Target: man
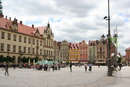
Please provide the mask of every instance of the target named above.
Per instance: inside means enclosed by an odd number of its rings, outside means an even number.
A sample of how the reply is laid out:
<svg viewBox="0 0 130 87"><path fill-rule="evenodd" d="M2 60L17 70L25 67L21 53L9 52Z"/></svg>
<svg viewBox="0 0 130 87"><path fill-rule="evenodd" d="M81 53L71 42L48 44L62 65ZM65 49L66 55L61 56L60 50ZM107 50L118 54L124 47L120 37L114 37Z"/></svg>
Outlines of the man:
<svg viewBox="0 0 130 87"><path fill-rule="evenodd" d="M87 63L84 64L85 72L87 72Z"/></svg>
<svg viewBox="0 0 130 87"><path fill-rule="evenodd" d="M72 72L72 63L70 61L70 72Z"/></svg>
<svg viewBox="0 0 130 87"><path fill-rule="evenodd" d="M8 69L9 65L8 67L8 62L6 62L6 64L4 68L5 70L5 75L9 75Z"/></svg>
<svg viewBox="0 0 130 87"><path fill-rule="evenodd" d="M90 63L89 66L89 70L91 73L92 69L92 63Z"/></svg>
<svg viewBox="0 0 130 87"><path fill-rule="evenodd" d="M119 65L119 70L121 70L122 66L121 62Z"/></svg>

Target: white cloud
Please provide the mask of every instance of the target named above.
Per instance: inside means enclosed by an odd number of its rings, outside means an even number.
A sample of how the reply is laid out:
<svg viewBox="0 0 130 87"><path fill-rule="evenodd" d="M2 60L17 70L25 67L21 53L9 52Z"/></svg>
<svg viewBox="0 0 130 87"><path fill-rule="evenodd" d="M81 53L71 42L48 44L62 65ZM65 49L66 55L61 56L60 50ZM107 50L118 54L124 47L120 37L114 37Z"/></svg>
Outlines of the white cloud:
<svg viewBox="0 0 130 87"><path fill-rule="evenodd" d="M102 17L107 16L108 9L107 8L107 0L59 0L2 0L4 14L8 16L9 17L15 18L16 17L19 21L23 21L24 25L25 24L31 25L31 23L35 25L36 26L46 26L49 20L55 36L55 40L60 41L64 40L64 39L69 41L70 42L78 42L84 40L88 41L89 40L99 40L101 35L103 34L107 35L108 32L107 21L102 19L104 18ZM130 46L129 41L130 41L129 37L130 17L130 10L129 6L130 2L129 0L110 0L110 5L111 25L111 35L113 35L114 30L118 25L119 39L119 50L125 50L126 48Z"/></svg>

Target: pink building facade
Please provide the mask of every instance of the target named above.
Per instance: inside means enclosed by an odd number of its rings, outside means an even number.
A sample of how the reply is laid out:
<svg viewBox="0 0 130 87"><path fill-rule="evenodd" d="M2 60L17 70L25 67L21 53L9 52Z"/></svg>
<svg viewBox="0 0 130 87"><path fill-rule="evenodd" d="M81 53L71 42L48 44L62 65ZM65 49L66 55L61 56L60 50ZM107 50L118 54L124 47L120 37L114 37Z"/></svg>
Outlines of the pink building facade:
<svg viewBox="0 0 130 87"><path fill-rule="evenodd" d="M79 46L80 58L79 62L88 62L88 47L87 43L83 40L82 42L79 42Z"/></svg>

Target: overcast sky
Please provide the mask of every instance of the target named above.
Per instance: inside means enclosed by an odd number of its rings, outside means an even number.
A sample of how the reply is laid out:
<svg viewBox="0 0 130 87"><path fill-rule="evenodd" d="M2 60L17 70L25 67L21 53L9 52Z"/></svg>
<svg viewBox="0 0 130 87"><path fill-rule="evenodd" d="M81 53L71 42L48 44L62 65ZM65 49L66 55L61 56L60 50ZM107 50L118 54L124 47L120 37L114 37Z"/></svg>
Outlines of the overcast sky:
<svg viewBox="0 0 130 87"><path fill-rule="evenodd" d="M66 40L69 42L76 43L81 41L84 40L87 42L90 40L99 40L102 34L107 35L108 33L108 29L107 24L109 23L105 20L103 20L104 16L107 16L107 9L108 0L0 0L2 1L3 9L3 13L9 17L15 18L16 17L19 21L23 21L23 24L30 25L34 24L35 27L44 26L46 26L49 20L53 33L54 31L54 39L57 41L61 41ZM111 26L111 33L112 37L114 33L114 28L115 30L117 25L118 35L118 51L122 53L123 54L125 54L125 49L129 47L130 47L130 9L129 4L130 6L130 0L110 0L110 6Z"/></svg>

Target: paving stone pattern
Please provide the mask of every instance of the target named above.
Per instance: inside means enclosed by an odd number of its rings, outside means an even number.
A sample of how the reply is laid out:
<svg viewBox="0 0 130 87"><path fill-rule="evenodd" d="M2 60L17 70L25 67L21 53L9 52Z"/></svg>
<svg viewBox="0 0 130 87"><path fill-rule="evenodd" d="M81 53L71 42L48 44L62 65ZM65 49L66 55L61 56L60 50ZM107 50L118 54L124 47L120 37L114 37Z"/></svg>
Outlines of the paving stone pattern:
<svg viewBox="0 0 130 87"><path fill-rule="evenodd" d="M115 76L110 77L106 75L107 73L107 67L105 66L101 66L99 69L97 66L93 66L92 72L87 71L87 72L84 71L84 67L73 67L72 73L71 71L70 73L69 67L65 68L61 68L61 70L57 70L53 72L52 70L50 71L41 71L30 69L23 69L15 68L17 69L9 68L9 76L5 76L4 74L4 70L0 69L0 87L130 87L130 86L127 86L130 81L130 67L123 67L121 71L113 72L113 75ZM128 74L129 72L129 76Z"/></svg>

